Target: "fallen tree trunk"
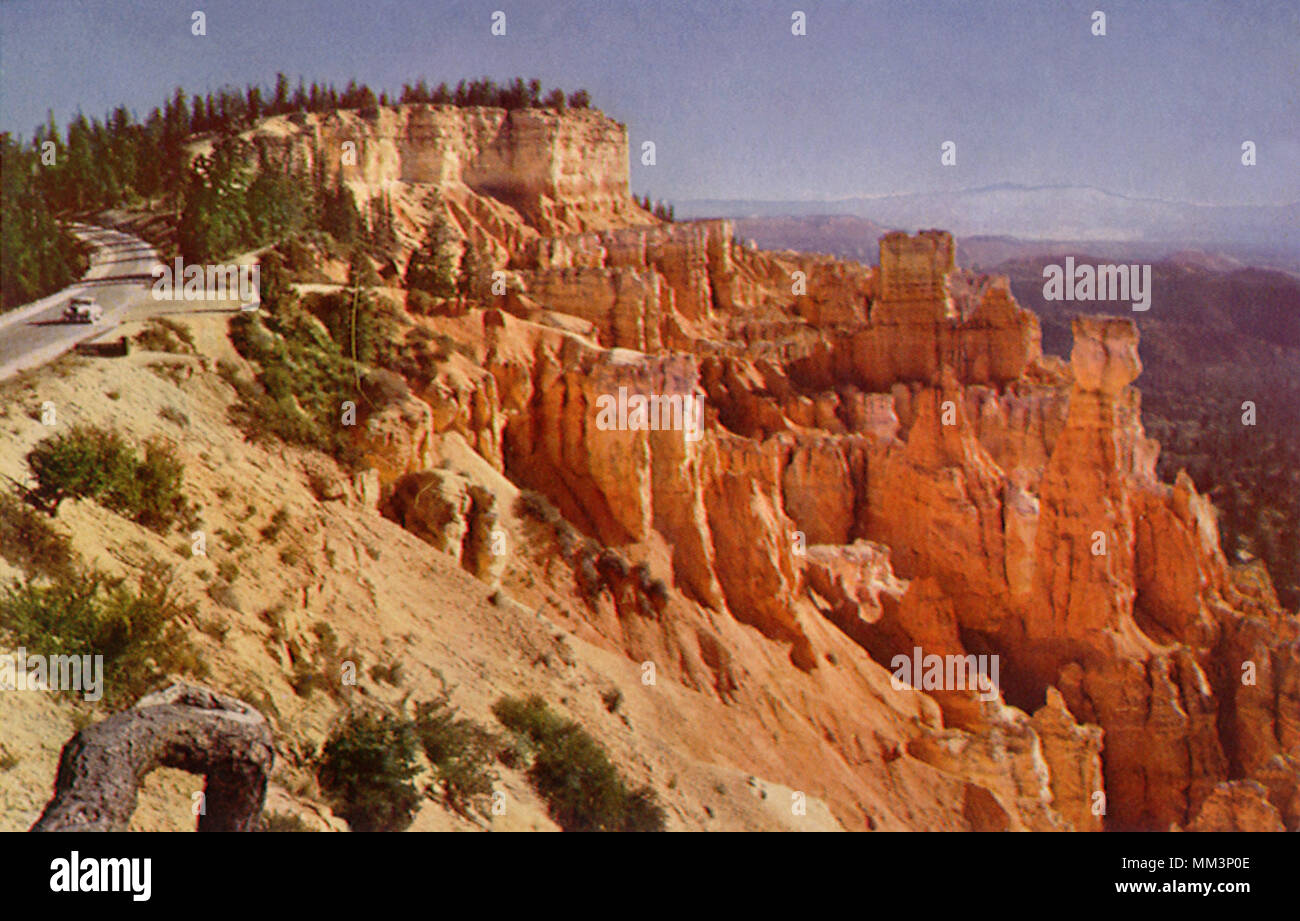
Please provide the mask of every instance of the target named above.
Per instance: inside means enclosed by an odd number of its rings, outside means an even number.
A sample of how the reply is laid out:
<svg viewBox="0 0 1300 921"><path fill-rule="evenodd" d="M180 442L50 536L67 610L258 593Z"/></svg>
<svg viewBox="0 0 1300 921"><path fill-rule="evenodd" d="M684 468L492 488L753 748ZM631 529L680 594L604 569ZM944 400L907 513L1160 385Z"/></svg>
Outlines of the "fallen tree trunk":
<svg viewBox="0 0 1300 921"><path fill-rule="evenodd" d="M198 820L198 831L253 831L261 813L273 756L272 733L264 717L251 706L235 698L193 685L178 683L140 699L135 706L76 733L63 748L56 777L55 793L31 831L125 831L136 807L138 787L153 769L166 766L205 776L204 809Z"/></svg>

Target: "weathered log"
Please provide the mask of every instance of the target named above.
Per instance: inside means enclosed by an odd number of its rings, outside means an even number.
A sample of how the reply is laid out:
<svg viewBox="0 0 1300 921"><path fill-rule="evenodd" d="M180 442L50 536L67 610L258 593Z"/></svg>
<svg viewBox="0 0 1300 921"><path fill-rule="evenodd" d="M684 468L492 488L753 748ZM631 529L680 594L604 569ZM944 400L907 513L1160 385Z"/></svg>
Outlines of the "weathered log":
<svg viewBox="0 0 1300 921"><path fill-rule="evenodd" d="M158 767L171 767L206 776L204 810L198 820L198 831L253 831L262 809L273 756L272 732L263 715L241 700L194 685L179 683L140 699L133 707L78 732L63 746L53 796L31 831L125 831L137 804L138 788L148 774Z"/></svg>

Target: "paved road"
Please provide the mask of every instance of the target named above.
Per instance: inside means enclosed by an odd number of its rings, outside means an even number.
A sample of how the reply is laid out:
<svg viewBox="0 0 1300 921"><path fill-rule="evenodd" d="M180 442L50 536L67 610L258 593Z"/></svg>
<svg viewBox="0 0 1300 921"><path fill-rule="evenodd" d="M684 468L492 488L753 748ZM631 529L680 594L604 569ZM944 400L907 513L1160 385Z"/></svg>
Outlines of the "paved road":
<svg viewBox="0 0 1300 921"><path fill-rule="evenodd" d="M76 224L72 231L93 246L89 269L85 277L73 286L13 311L0 313L0 380L26 369L42 365L69 350L79 341L108 333L121 322L160 312L163 305L151 298L152 270L159 258L153 247L136 237L115 230ZM93 296L104 309L103 319L97 324L65 323L62 315L70 299L81 294Z"/></svg>

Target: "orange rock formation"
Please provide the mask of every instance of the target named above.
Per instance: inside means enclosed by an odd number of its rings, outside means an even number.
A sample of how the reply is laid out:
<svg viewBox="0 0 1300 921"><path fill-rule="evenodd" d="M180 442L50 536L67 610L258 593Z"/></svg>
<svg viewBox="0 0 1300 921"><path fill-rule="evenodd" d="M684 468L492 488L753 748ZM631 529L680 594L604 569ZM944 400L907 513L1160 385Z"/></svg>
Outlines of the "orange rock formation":
<svg viewBox="0 0 1300 921"><path fill-rule="evenodd" d="M442 189L459 230L516 276L513 291L463 315L431 321L475 350L475 360L453 355L435 380L397 403L365 431L393 515L459 554L477 513L469 484L428 474L421 452L456 434L517 485L544 493L581 532L649 563L672 591L666 610L591 619L591 629L616 650L662 662L672 678L737 705L771 708L777 723L817 724L849 769L818 768L791 751L789 763L822 778L832 810L851 828L876 824L854 804L883 777L893 777L897 797L924 777L942 776L961 819L914 819L912 827L1080 829L1291 828L1300 823L1300 619L1279 607L1265 580L1234 569L1220 553L1214 511L1185 475L1166 485L1154 476L1158 447L1141 428L1137 329L1127 318L1079 318L1070 363L1042 355L1037 317L1014 302L1006 281L956 269L952 235L939 231L884 236L878 267L737 247L727 221L657 224L628 198L625 131L596 113L549 114L405 107L365 123L345 112L312 124L313 139L327 147L361 131L362 166L342 170L361 187L432 184ZM887 685L891 658L918 648L939 655L998 655L1001 695L991 701L966 688L933 692L938 711ZM703 393L706 435L696 443L673 431L603 431L594 424L597 398L623 387L642 393ZM777 664L728 647L723 621L757 632Z"/></svg>

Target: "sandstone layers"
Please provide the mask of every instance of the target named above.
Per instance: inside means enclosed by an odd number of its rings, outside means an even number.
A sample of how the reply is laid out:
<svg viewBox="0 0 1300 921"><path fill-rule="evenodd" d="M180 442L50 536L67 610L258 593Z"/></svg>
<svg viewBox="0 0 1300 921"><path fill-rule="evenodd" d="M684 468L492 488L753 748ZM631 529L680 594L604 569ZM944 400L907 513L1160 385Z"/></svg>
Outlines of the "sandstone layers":
<svg viewBox="0 0 1300 921"><path fill-rule="evenodd" d="M788 763L822 786L832 811L849 827L875 827L852 790L889 779L896 797L924 778L943 777L954 817L912 826L993 829L1300 828L1300 620L1278 606L1265 577L1232 567L1220 552L1214 510L1185 475L1163 484L1154 475L1158 447L1141 428L1137 329L1127 318L1080 318L1069 363L1041 354L1038 319L1012 299L1006 281L958 270L949 233L887 234L877 267L737 246L728 221L657 224L628 197L626 131L597 113L512 112L415 106L273 126L293 142L327 151L357 140L358 165L329 164L364 195L393 193L419 236L419 203L435 187L459 233L511 276L510 293L428 322L467 347L364 428L362 448L378 471L384 510L487 580L501 577L480 549L499 509L464 471L431 471L444 446L469 446L488 469L545 496L585 535L647 565L670 589L667 606L638 608L606 597L583 615L608 645L730 705L769 708L776 733L815 726L845 761L833 775L791 750ZM638 393L703 393L705 437L693 443L674 431L604 431L594 424L597 398L623 387ZM998 655L1001 666L997 700L952 687L925 696L889 686L890 660L915 648L939 655ZM764 656L727 646L737 626L758 638Z"/></svg>

